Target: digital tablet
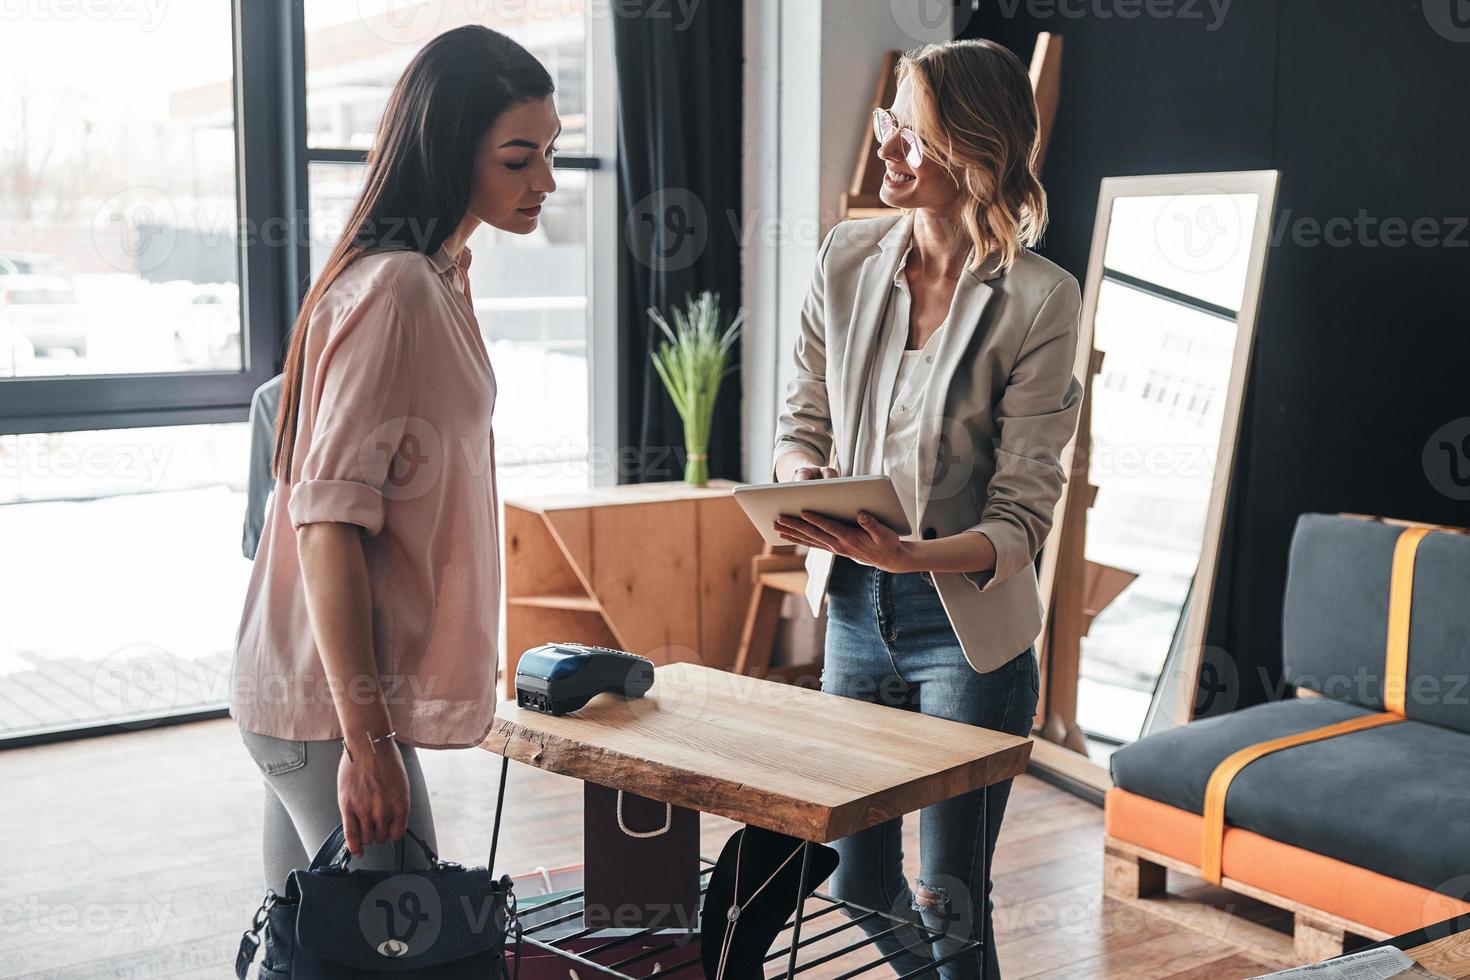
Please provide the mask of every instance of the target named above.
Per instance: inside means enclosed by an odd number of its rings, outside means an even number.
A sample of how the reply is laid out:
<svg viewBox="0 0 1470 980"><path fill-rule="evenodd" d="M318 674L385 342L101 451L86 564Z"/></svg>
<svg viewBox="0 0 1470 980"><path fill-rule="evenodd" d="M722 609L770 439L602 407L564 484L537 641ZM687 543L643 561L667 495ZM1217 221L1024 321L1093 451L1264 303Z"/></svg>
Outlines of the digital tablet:
<svg viewBox="0 0 1470 980"><path fill-rule="evenodd" d="M891 481L887 475L830 478L782 483L742 485L734 488L733 494L766 542L777 545L790 544L772 526L780 515L799 515L803 511L809 511L837 520L856 525L859 511L867 511L902 536L911 533L908 519Z"/></svg>

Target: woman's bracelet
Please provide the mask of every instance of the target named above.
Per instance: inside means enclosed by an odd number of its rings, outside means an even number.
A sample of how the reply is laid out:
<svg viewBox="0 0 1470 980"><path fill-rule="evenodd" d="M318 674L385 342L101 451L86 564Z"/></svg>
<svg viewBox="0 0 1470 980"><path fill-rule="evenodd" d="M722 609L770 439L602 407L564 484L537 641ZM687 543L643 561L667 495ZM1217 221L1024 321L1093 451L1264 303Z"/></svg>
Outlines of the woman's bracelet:
<svg viewBox="0 0 1470 980"><path fill-rule="evenodd" d="M376 754L375 743L385 741L396 736L396 729L382 736L373 736L370 732L364 731L364 735L367 737L370 748L374 754ZM345 738L341 739L344 752L352 763L356 761L352 755Z"/></svg>

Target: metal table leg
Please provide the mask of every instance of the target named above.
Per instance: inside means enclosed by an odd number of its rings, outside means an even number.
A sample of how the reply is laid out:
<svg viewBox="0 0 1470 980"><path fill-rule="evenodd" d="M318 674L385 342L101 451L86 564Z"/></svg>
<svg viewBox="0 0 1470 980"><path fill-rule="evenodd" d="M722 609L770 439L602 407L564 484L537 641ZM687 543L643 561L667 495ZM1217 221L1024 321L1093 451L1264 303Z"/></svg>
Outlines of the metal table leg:
<svg viewBox="0 0 1470 980"><path fill-rule="evenodd" d="M981 788L980 838L982 850L979 876L981 892L981 913L978 955L983 969L989 938L987 925L989 921L990 903L990 852L988 832L988 801L989 785Z"/></svg>
<svg viewBox="0 0 1470 980"><path fill-rule="evenodd" d="M804 841L802 845L802 859L798 887L787 973L788 980L795 976L804 908L804 900L807 890L811 849L811 844Z"/></svg>
<svg viewBox="0 0 1470 980"><path fill-rule="evenodd" d="M495 863L505 798L509 759L509 755L503 755L500 775L491 845L487 866L488 870L493 880L495 869Z"/></svg>

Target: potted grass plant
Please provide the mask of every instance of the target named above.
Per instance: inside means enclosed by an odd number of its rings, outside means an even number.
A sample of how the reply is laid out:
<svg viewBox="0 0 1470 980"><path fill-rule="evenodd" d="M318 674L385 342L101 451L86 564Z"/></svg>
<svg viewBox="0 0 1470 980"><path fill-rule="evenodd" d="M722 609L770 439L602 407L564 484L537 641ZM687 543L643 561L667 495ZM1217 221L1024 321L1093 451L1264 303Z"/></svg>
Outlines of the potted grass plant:
<svg viewBox="0 0 1470 980"><path fill-rule="evenodd" d="M685 483L703 487L708 481L708 447L714 408L723 379L735 370L729 362L730 350L738 336L747 311L739 309L729 324L721 328L722 313L719 294L706 289L696 297L686 297L685 307L672 309L673 325L655 307L648 308L648 314L665 336L652 355L653 365L668 392L683 423L686 452Z"/></svg>

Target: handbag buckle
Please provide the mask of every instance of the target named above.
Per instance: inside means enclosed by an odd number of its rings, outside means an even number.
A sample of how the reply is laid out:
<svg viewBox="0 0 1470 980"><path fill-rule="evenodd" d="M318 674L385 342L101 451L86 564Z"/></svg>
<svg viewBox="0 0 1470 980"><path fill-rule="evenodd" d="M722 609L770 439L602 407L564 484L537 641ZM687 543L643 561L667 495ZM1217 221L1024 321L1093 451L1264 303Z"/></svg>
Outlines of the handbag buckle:
<svg viewBox="0 0 1470 980"><path fill-rule="evenodd" d="M252 931L243 932L236 958L235 969L235 974L239 980L244 980L261 942Z"/></svg>
<svg viewBox="0 0 1470 980"><path fill-rule="evenodd" d="M278 895L271 889L267 889L267 894L262 904L253 915L251 933L258 934L264 927L270 911L280 900Z"/></svg>
<svg viewBox="0 0 1470 980"><path fill-rule="evenodd" d="M253 914L251 928L243 933L236 958L235 971L237 978L244 979L260 945L259 935L265 925L271 910L281 900L274 890L268 888L262 906Z"/></svg>

